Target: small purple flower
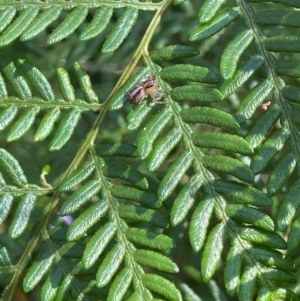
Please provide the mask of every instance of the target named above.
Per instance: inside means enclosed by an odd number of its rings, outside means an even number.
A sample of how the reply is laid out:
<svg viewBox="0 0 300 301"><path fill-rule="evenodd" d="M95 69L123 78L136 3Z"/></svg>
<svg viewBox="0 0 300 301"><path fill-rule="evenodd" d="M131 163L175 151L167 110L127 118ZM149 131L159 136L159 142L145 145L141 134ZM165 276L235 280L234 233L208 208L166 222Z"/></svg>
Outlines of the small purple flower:
<svg viewBox="0 0 300 301"><path fill-rule="evenodd" d="M63 216L62 219L67 225L71 225L74 219L73 218L71 215L66 215L68 216Z"/></svg>

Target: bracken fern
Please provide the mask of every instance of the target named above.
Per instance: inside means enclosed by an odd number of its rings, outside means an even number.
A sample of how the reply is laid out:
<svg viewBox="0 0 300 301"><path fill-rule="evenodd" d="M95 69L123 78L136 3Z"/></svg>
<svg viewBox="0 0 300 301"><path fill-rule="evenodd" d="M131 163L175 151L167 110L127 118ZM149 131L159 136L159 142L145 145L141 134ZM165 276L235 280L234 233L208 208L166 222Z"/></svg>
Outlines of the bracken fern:
<svg viewBox="0 0 300 301"><path fill-rule="evenodd" d="M0 164L0 284L3 289L1 301L18 300L20 292L41 301L84 300L132 301L229 300L298 300L297 269L300 240L299 198L300 182L299 178L300 136L299 128L300 26L299 0L204 0L199 9L198 1L171 0L153 1L126 0L122 1L7 0L0 2L0 96L0 125L1 135ZM136 106L128 104L129 92L150 78L156 81L159 94L158 102L149 97ZM101 92L92 68L74 61L72 70L62 66L62 57L67 67L75 57L78 61L88 60L99 68L107 64L109 71L99 70L104 84ZM15 58L19 44L32 51L26 58ZM47 59L56 64L55 77L42 65ZM112 88L109 82L113 70L120 76ZM40 179L36 178L34 165L40 164ZM45 149L56 152L54 159L48 158ZM33 62L34 53L46 58Z"/></svg>

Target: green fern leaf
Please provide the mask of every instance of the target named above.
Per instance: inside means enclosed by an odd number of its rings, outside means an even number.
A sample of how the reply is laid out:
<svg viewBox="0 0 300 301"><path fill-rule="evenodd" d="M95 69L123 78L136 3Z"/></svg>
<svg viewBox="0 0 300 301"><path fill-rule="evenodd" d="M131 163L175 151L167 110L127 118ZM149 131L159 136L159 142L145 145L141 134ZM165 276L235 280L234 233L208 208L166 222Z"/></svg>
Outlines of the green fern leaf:
<svg viewBox="0 0 300 301"><path fill-rule="evenodd" d="M243 124L246 120L251 118L254 114L256 110L265 100L269 95L273 89L273 85L269 80L265 80L254 87L242 102L237 112L236 113L236 118L239 123L239 124Z"/></svg>
<svg viewBox="0 0 300 301"><path fill-rule="evenodd" d="M13 196L8 194L4 194L4 195L0 197L0 225L2 225L4 221L5 221L8 216L13 204Z"/></svg>
<svg viewBox="0 0 300 301"><path fill-rule="evenodd" d="M288 272L276 269L268 268L269 269L264 269L263 274L269 279L276 282L283 282L283 281L287 283L296 283L296 280L294 275Z"/></svg>
<svg viewBox="0 0 300 301"><path fill-rule="evenodd" d="M261 56L257 55L249 59L249 61L239 68L239 69L236 73L232 78L225 81L221 88L221 90L225 97L229 97L232 94L246 82L253 74L255 72L262 66L264 62L264 58Z"/></svg>
<svg viewBox="0 0 300 301"><path fill-rule="evenodd" d="M189 85L185 86L182 86L172 89L171 94L172 99L179 102L186 101L208 102L212 102L219 101L223 100L223 96L221 92L219 90L201 86L199 85Z"/></svg>
<svg viewBox="0 0 300 301"><path fill-rule="evenodd" d="M227 0L220 0L214 1L206 0L202 5L199 12L199 22L202 23L206 23L210 21L216 14L219 9L226 1Z"/></svg>
<svg viewBox="0 0 300 301"><path fill-rule="evenodd" d="M189 235L190 241L194 251L196 252L200 251L204 243L206 236L209 224L212 214L214 207L214 201L211 197L206 196L204 200L200 202L193 213L190 224L189 231Z"/></svg>
<svg viewBox="0 0 300 301"><path fill-rule="evenodd" d="M97 260L104 250L107 245L113 238L117 230L117 226L115 222L116 221L111 221L107 223L94 234L87 244L82 258L82 262L84 269L88 269L94 265Z"/></svg>
<svg viewBox="0 0 300 301"><path fill-rule="evenodd" d="M181 179L192 163L193 159L192 155L189 151L185 151L180 155L178 156L176 160L172 163L164 177L160 183L157 194L160 201L163 201L167 199L172 193L175 189Z"/></svg>
<svg viewBox="0 0 300 301"><path fill-rule="evenodd" d="M84 29L80 35L80 40L84 41L92 38L98 35L105 30L113 14L113 7L109 6L101 6L95 13L92 20L88 26Z"/></svg>
<svg viewBox="0 0 300 301"><path fill-rule="evenodd" d="M71 102L75 101L75 97L74 88L71 83L70 80L70 78L66 70L62 68L57 68L56 71L58 81L62 95L65 100Z"/></svg>
<svg viewBox="0 0 300 301"><path fill-rule="evenodd" d="M82 187L79 189L70 197L62 204L60 212L61 215L67 215L73 213L77 210L94 196L101 190L101 183L97 178L96 180L92 180L87 183Z"/></svg>
<svg viewBox="0 0 300 301"><path fill-rule="evenodd" d="M64 275L62 270L60 269L54 269L52 273L48 276L42 288L41 295L42 301L52 301L57 300L56 297L57 293L63 279Z"/></svg>
<svg viewBox="0 0 300 301"><path fill-rule="evenodd" d="M62 301L66 299L70 299L75 297L77 292L77 295L80 290L80 292L84 290L83 282L79 283L73 275L72 277L69 273L69 277L64 279L61 284L56 295L55 300L60 301ZM75 273L76 269L76 267L71 266L67 265L68 270L69 270L73 273ZM88 298L87 301L93 301Z"/></svg>
<svg viewBox="0 0 300 301"><path fill-rule="evenodd" d="M147 180L140 172L128 165L122 164L109 164L111 165L106 165L103 170L103 174L107 177L112 178L116 178L123 179L129 182L133 185L140 189L145 190L149 189L148 188L148 182Z"/></svg>
<svg viewBox="0 0 300 301"><path fill-rule="evenodd" d="M243 301L248 301L253 300L255 293L256 287L256 283L257 271L255 266L246 266L243 271L241 278L239 290L238 295L240 300Z"/></svg>
<svg viewBox="0 0 300 301"><path fill-rule="evenodd" d="M29 86L24 78L16 68L14 64L8 60L6 56L0 54L0 63L1 69L8 81L10 82L18 96L23 99L27 99L32 97L32 94Z"/></svg>
<svg viewBox="0 0 300 301"><path fill-rule="evenodd" d="M248 133L248 134L245 138L254 149L258 147L266 137L267 134L271 129L275 123L278 119L282 112L280 108L276 105L273 105L272 107L267 110L259 120L257 120L252 128Z"/></svg>
<svg viewBox="0 0 300 301"><path fill-rule="evenodd" d="M195 56L199 54L199 50L197 48L189 46L181 45L171 45L162 48L158 50L152 51L150 54L152 61L158 64L163 62L166 61L184 58L187 58Z"/></svg>
<svg viewBox="0 0 300 301"><path fill-rule="evenodd" d="M2 33L0 37L0 45L1 47L5 46L9 44L14 40L21 35L21 34L34 19L38 13L39 11L39 7L29 7L25 9L19 14L19 15Z"/></svg>
<svg viewBox="0 0 300 301"><path fill-rule="evenodd" d="M223 127L229 129L235 130L239 128L239 125L233 116L227 113L217 109L205 107L197 107L193 108L183 109L180 114L183 120L184 121L190 123L203 123L210 124L217 127Z"/></svg>
<svg viewBox="0 0 300 301"><path fill-rule="evenodd" d="M0 266L12 266L12 265L9 254L6 247L4 247L1 243L0 256Z"/></svg>
<svg viewBox="0 0 300 301"><path fill-rule="evenodd" d="M93 89L91 83L90 78L87 73L83 70L77 62L75 62L74 65L74 69L81 88L83 92L85 100L89 103L99 103L99 101L98 97L96 93ZM66 84L64 80L63 85L64 87Z"/></svg>
<svg viewBox="0 0 300 301"><path fill-rule="evenodd" d="M0 13L0 32L2 32L11 22L15 16L17 11L18 10L14 7L7 7L7 8L2 10Z"/></svg>
<svg viewBox="0 0 300 301"><path fill-rule="evenodd" d="M155 140L166 125L168 122L172 117L172 111L171 111L169 106L168 106L161 110L155 115L152 118L147 124L143 131L140 133L137 144L137 148L139 155L141 159L145 159L149 155L152 150L153 145Z"/></svg>
<svg viewBox="0 0 300 301"><path fill-rule="evenodd" d="M285 300L298 301L299 299L297 295L292 291L288 289L280 288L274 291L269 295L271 295L270 300Z"/></svg>
<svg viewBox="0 0 300 301"><path fill-rule="evenodd" d="M242 202L253 206L260 207L272 206L272 201L269 197L259 190L241 183L231 181L227 181L217 180L214 183L214 189L222 195L235 199Z"/></svg>
<svg viewBox="0 0 300 301"><path fill-rule="evenodd" d="M29 223L30 216L32 211L34 210L34 206L37 198L37 195L27 193L24 197L23 197L19 203L15 213L14 218L11 223L9 229L9 233L10 237L15 239L22 235L22 234Z"/></svg>
<svg viewBox="0 0 300 301"><path fill-rule="evenodd" d="M4 99L8 97L8 94L4 80L4 77L3 79L1 72L0 75L0 99Z"/></svg>
<svg viewBox="0 0 300 301"><path fill-rule="evenodd" d="M146 206L147 207L155 209L160 207L161 206L161 202L157 200L156 196L153 192L149 191L144 191L137 189L133 187L122 185L114 185L111 189L111 193L114 197L127 200L134 201Z"/></svg>
<svg viewBox="0 0 300 301"><path fill-rule="evenodd" d="M257 25L272 26L278 26L297 27L295 28L300 27L300 13L299 11L295 11L288 9L275 9L271 10L268 10L256 12L254 15L254 21Z"/></svg>
<svg viewBox="0 0 300 301"><path fill-rule="evenodd" d="M158 270L163 271L170 273L175 273L179 272L179 269L175 263L168 258L168 257L156 252L148 250L143 249L139 249L134 252L134 260L138 263Z"/></svg>
<svg viewBox="0 0 300 301"><path fill-rule="evenodd" d="M275 70L278 75L288 76L295 77L300 77L300 64L298 60L280 60L276 62L276 65Z"/></svg>
<svg viewBox="0 0 300 301"><path fill-rule="evenodd" d="M36 17L28 26L23 32L19 39L22 41L26 41L31 39L43 31L59 17L61 13L62 9L61 7L49 7L49 8L45 10Z"/></svg>
<svg viewBox="0 0 300 301"><path fill-rule="evenodd" d="M138 16L138 10L133 8L127 8L117 21L112 31L111 31L102 47L101 51L104 52L111 52L116 50L122 43L126 38L132 29L135 23Z"/></svg>
<svg viewBox="0 0 300 301"><path fill-rule="evenodd" d="M219 79L213 72L208 69L204 67L197 66L186 64L175 64L177 65L168 66L163 69L160 73L160 75L162 79L167 81L184 80L188 80L194 82L206 83L213 84L218 83Z"/></svg>
<svg viewBox="0 0 300 301"><path fill-rule="evenodd" d="M194 30L191 34L189 40L192 41L197 41L210 37L218 32L227 26L238 18L240 14L240 10L237 8L232 8L234 9L229 9L221 13L214 18L212 20L201 27Z"/></svg>
<svg viewBox="0 0 300 301"><path fill-rule="evenodd" d="M240 204L228 204L226 207L226 214L231 218L236 221L241 223L252 224L255 226L264 230L270 231L274 231L275 229L273 221L268 215L254 208Z"/></svg>
<svg viewBox="0 0 300 301"><path fill-rule="evenodd" d="M265 38L264 43L265 48L269 51L276 52L300 52L300 38L297 36L273 36L275 37Z"/></svg>
<svg viewBox="0 0 300 301"><path fill-rule="evenodd" d="M37 130L33 138L34 141L41 141L46 139L51 133L57 120L60 118L60 111L58 108L54 108L54 109L48 111L41 121Z"/></svg>
<svg viewBox="0 0 300 301"><path fill-rule="evenodd" d="M239 153L243 155L250 155L254 153L250 145L242 138L238 136L229 134L222 133L206 132L198 133L192 134L192 139L194 144L203 148L215 148L227 150L235 153Z"/></svg>
<svg viewBox="0 0 300 301"><path fill-rule="evenodd" d="M154 171L158 169L165 160L166 158L169 154L175 147L180 141L182 137L182 131L180 127L178 126L174 126L168 133L160 138L155 144L155 146L150 156L149 155L149 160L148 167L150 171Z"/></svg>
<svg viewBox="0 0 300 301"><path fill-rule="evenodd" d="M274 267L275 266L283 270L290 271L294 271L297 269L296 268L295 264L291 258L287 256L276 250L266 249L268 248L257 247L253 246L249 251L255 258L256 259L265 265L270 267Z"/></svg>
<svg viewBox="0 0 300 301"><path fill-rule="evenodd" d="M257 174L262 171L265 167L271 160L284 146L286 142L290 135L290 133L285 129L287 128L281 128L281 129L275 132L262 146L254 157L251 163L251 168L254 174Z"/></svg>
<svg viewBox="0 0 300 301"><path fill-rule="evenodd" d="M26 134L34 122L35 120L36 115L39 113L40 109L39 107L35 107L31 109L26 111L18 120L13 126L9 132L7 137L7 141L11 142L17 140L25 134Z"/></svg>
<svg viewBox="0 0 300 301"><path fill-rule="evenodd" d="M82 110L78 108L77 108L70 110L64 118L61 123L54 137L50 143L50 150L52 151L56 151L62 148L68 141L71 137L75 129L75 128L79 121L81 116Z"/></svg>
<svg viewBox="0 0 300 301"><path fill-rule="evenodd" d="M300 121L298 111L294 109L294 111L292 111L292 107L287 103L286 102L287 106L286 108L291 114L291 122L296 126L291 126L292 130L293 133L298 134L299 132L297 128L298 125L299 127ZM291 142L291 148L294 152L295 148L295 144L293 140Z"/></svg>
<svg viewBox="0 0 300 301"><path fill-rule="evenodd" d="M273 293L270 291L265 287L261 287L258 292L257 295L257 300L263 300L261 301L267 300L271 300L277 297L274 297Z"/></svg>
<svg viewBox="0 0 300 301"><path fill-rule="evenodd" d="M132 108L127 116L127 129L131 131L138 129L138 128L146 118L146 117L150 112L152 108L145 102L144 102L139 105Z"/></svg>
<svg viewBox="0 0 300 301"><path fill-rule="evenodd" d="M11 123L13 119L14 119L18 112L18 110L16 106L11 106L3 110L0 114L0 130L2 130Z"/></svg>
<svg viewBox="0 0 300 301"><path fill-rule="evenodd" d="M35 87L42 98L47 101L52 101L54 98L54 93L52 89L50 84L42 73L35 67L26 61L24 60L18 60L18 66L23 73L33 86Z"/></svg>
<svg viewBox="0 0 300 301"><path fill-rule="evenodd" d="M168 280L158 275L151 274L147 274L143 276L143 284L150 290L156 292L171 301L182 301L182 297L180 291L176 288L174 284Z"/></svg>
<svg viewBox="0 0 300 301"><path fill-rule="evenodd" d="M286 249L286 243L281 236L280 237L277 233L264 231L265 230L256 229L248 227L240 227L240 234L241 238L253 244L256 244L270 248L281 249Z"/></svg>
<svg viewBox="0 0 300 301"><path fill-rule="evenodd" d="M80 239L80 238L85 236L86 232L100 220L107 212L109 208L109 205L107 200L102 199L97 202L87 209L75 219L75 220L70 226L68 229L67 236L67 240L70 241L74 241Z"/></svg>
<svg viewBox="0 0 300 301"><path fill-rule="evenodd" d="M279 191L283 184L286 179L291 175L294 170L296 166L297 161L294 153L290 152L288 153L287 153L273 170L268 180L267 186L268 194L272 196L273 195L274 195Z"/></svg>
<svg viewBox="0 0 300 301"><path fill-rule="evenodd" d="M282 89L283 95L283 96L292 102L299 103L300 88L296 86L286 86Z"/></svg>
<svg viewBox="0 0 300 301"><path fill-rule="evenodd" d="M173 246L173 242L171 238L167 236L162 234L158 234L153 232L147 231L145 229L141 229L130 227L132 228L128 228L126 232L126 236L129 240L147 247L154 248L160 250L168 250L172 248Z"/></svg>
<svg viewBox="0 0 300 301"><path fill-rule="evenodd" d="M123 260L125 255L125 249L123 245L119 243L118 243L111 249L105 257L100 266L97 272L96 277L96 283L98 287L103 287L107 285L111 280L117 271Z"/></svg>
<svg viewBox="0 0 300 301"><path fill-rule="evenodd" d="M180 224L187 215L189 211L192 207L194 203L194 199L198 191L202 185L203 183L203 176L199 174L195 174L187 183L186 182L176 198L172 207L170 219L171 219L171 224L174 226Z"/></svg>
<svg viewBox="0 0 300 301"><path fill-rule="evenodd" d="M64 20L49 36L47 40L48 45L49 44L53 44L59 42L73 33L85 19L87 15L89 10L87 6L78 6L71 11Z"/></svg>
<svg viewBox="0 0 300 301"><path fill-rule="evenodd" d="M10 180L15 184L19 186L25 186L28 182L26 177L18 161L10 154L4 149L0 148L0 165L5 171L9 176Z"/></svg>
<svg viewBox="0 0 300 301"><path fill-rule="evenodd" d="M60 191L67 191L79 184L89 177L92 173L94 171L95 167L93 160L88 160L85 164L74 171L71 175L64 179L60 186Z"/></svg>
<svg viewBox="0 0 300 301"><path fill-rule="evenodd" d="M295 250L299 247L300 241L300 217L298 216L293 222L291 226L291 229L289 234L287 243L288 247L288 251L291 252Z"/></svg>
<svg viewBox="0 0 300 301"><path fill-rule="evenodd" d="M240 161L226 156L218 155L205 155L203 159L203 165L214 170L222 172L228 173L241 180L247 182L253 182L254 178L253 174L249 167Z"/></svg>
<svg viewBox="0 0 300 301"><path fill-rule="evenodd" d="M32 290L41 280L43 276L47 273L54 261L54 256L50 249L44 251L37 260L31 266L24 279L23 286L25 292L28 292Z"/></svg>
<svg viewBox="0 0 300 301"><path fill-rule="evenodd" d="M155 226L163 228L166 228L168 224L168 221L166 217L158 211L152 210L151 209L140 206L130 205L119 204L119 216L124 219L128 220L137 221L142 221L147 222Z"/></svg>
<svg viewBox="0 0 300 301"><path fill-rule="evenodd" d="M224 281L226 289L228 294L232 297L238 292L238 290L240 283L240 277L242 270L243 251L239 248L238 244L233 244L230 249L227 255L226 262L224 270Z"/></svg>
<svg viewBox="0 0 300 301"><path fill-rule="evenodd" d="M232 77L237 68L238 61L245 50L251 43L253 39L253 31L247 29L242 32L233 39L227 46L222 54L220 67L221 75L225 78L223 79L228 79Z"/></svg>
<svg viewBox="0 0 300 301"><path fill-rule="evenodd" d="M202 259L201 264L201 273L203 277L203 281L208 282L214 274L221 259L221 254L224 246L226 231L225 224L220 223L214 227L209 234L206 241Z"/></svg>
<svg viewBox="0 0 300 301"><path fill-rule="evenodd" d="M278 227L280 231L284 231L291 223L293 219L300 204L300 201L298 197L300 186L300 180L298 179L290 188L283 202L279 211L277 221Z"/></svg>

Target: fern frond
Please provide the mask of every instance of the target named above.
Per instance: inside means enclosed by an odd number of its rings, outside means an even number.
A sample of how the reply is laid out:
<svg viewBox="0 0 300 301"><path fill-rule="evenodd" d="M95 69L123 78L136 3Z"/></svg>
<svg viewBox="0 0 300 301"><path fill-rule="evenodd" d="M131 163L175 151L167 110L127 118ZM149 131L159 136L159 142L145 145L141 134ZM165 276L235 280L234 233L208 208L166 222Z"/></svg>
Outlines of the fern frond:
<svg viewBox="0 0 300 301"><path fill-rule="evenodd" d="M138 16L139 10L148 11L152 11L158 8L150 2L132 2L100 4L90 3L80 4L80 3L48 5L41 1L38 1L34 4L24 9L24 5L12 0L10 6L5 5L0 15L1 21L0 34L0 46L5 46L9 44L14 40L18 38L22 41L30 40L44 31L56 21L60 24L54 30L48 37L47 42L49 44L57 43L68 37L85 22L89 13L93 14L93 18L89 24L83 29L80 35L80 40L87 40L95 37L99 35L104 31L111 20L114 10L122 11L121 16L108 36L102 48L102 52L111 52L117 49L123 42L132 29ZM62 20L60 17L64 11L66 17Z"/></svg>
<svg viewBox="0 0 300 301"><path fill-rule="evenodd" d="M82 166L75 170L62 182L61 191L68 191L76 185L83 185L62 203L60 214L65 215L80 211L82 207L87 207L87 202L91 203L94 199L98 200L78 216L69 228L66 236L68 240L77 244L84 236L88 236L88 241L82 255L82 268L86 270L95 269L99 258L103 258L101 265L97 269L95 284L90 284L96 291L100 288L109 286L107 300L120 300L128 291L132 291L132 284L137 295L151 298L151 291L158 292L164 294L155 283L148 286L147 277L140 264L160 270L175 273L178 269L175 264L168 258L154 251L144 249L145 257L141 257L134 245L136 243L152 249L167 250L173 246L173 242L168 236L147 230L136 228L134 223L141 222L151 224L156 227L164 228L168 226L167 218L157 210L161 205L155 194L141 189L148 189L148 183L145 177L133 167L120 163L108 164L101 158L96 156L92 155ZM129 145L106 144L95 148L107 156L131 155L136 150ZM132 185L122 185L114 183L114 179L125 180ZM103 226L91 235L91 230L98 222ZM179 292L172 284L172 294L180 296ZM173 300L171 294L168 300ZM103 197L98 197L99 192Z"/></svg>
<svg viewBox="0 0 300 301"><path fill-rule="evenodd" d="M114 63L129 61L128 65L115 70L115 76L122 73L111 92L105 82L105 101L93 88L92 79L76 62L73 69L79 84L73 83L73 76L63 68L56 68L57 85L53 85L42 72L25 60L13 61L0 54L0 130L4 130L8 142L19 140L31 130L35 142L50 138L49 147L50 151L59 150L70 141L80 122L92 118L93 123L82 135L78 150L69 167L53 177L55 186L48 185L45 175L51 168L46 166L40 176L40 185L32 184L26 168L6 150L0 148L0 225L17 246L0 246L0 272L12 277L1 297L11 301L17 286L23 281L23 291L41 290L41 301L87 300L130 301L166 300L175 301L201 299L198 288L208 287L215 299L220 299L227 293L212 277L225 266L223 279L228 294L242 301L259 300L299 300L295 292L282 286L296 283L296 264L289 254L300 246L299 190L300 90L298 86L300 67L297 54L300 50L300 39L294 31L299 27L299 0L271 0L273 7L265 7L262 0L236 1L235 6L223 0L205 0L198 14L199 25L195 27L193 18L182 27L181 14L186 11L191 17L196 15L193 6L198 1L192 1L165 14L171 5L182 4L185 0L148 1L132 0L95 3L26 1L8 0L0 8L0 45L5 46L17 39L28 41L44 31L48 31L47 44L58 43L78 32L80 41L86 41L102 34L102 39L90 46L86 57L95 56L98 48L104 53L120 52ZM119 48L137 29L135 23L154 11L154 15L131 60ZM163 28L178 18L176 31L181 40L189 38L195 47L180 45L161 47L167 40L151 39L161 21ZM181 269L171 258L178 258L177 248L184 241L190 244L190 264L185 270L190 277L201 284L192 288L174 277ZM271 196L281 204L277 220L278 234L273 220L274 210L261 208L273 206ZM7 250L19 247L17 239L22 242L22 250L14 266ZM141 103L130 104L133 89L142 95ZM196 57L201 49L201 59L207 59L204 68ZM97 61L104 66L109 55L105 54ZM213 65L216 60L220 63L220 71ZM221 36L221 45L213 46ZM65 225L68 218L72 220L69 226ZM254 11L261 6L264 11ZM201 272L194 269L201 265ZM149 45L155 47L150 53ZM275 57L269 52L278 52Z"/></svg>
<svg viewBox="0 0 300 301"><path fill-rule="evenodd" d="M14 141L19 139L28 132L41 112L46 112L34 135L34 141L40 141L46 139L52 132L61 115L62 110L66 110L66 113L61 121L57 130L50 144L50 150L59 150L66 144L71 137L80 119L83 112L92 111L102 108L97 102L99 100L92 96L90 85L86 84L87 80L84 71L80 72L80 68L77 63L75 66L79 81L82 82L82 90L89 103L82 99L75 98L74 89L71 84L67 72L60 67L57 72L58 80L64 100L59 96L55 96L52 88L50 84L43 74L34 66L24 60L19 60L16 65L3 55L1 55L0 60L1 69L5 77L2 81L2 92L0 120L0 127L2 130L13 124L7 136L7 141ZM13 88L12 95L9 96L6 86L10 84ZM22 110L24 111L15 122L14 120ZM32 96L35 91L37 92L38 96ZM31 91L31 85L35 90Z"/></svg>

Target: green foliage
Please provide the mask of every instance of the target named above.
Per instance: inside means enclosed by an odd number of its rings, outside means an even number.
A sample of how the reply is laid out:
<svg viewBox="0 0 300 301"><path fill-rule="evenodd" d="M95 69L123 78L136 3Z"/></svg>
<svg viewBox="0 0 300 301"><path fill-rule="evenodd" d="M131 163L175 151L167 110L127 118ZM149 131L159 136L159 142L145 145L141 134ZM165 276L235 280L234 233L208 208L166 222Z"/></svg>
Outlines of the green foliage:
<svg viewBox="0 0 300 301"><path fill-rule="evenodd" d="M0 226L0 275L1 301L14 301L17 292L42 301L84 300L135 301L261 300L299 300L299 274L297 270L300 240L299 190L300 92L299 81L300 73L299 0L205 0L201 5L195 0L173 0L151 1L135 0L113 1L30 1L6 0L0 4Z"/></svg>

